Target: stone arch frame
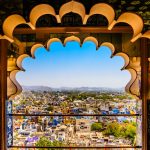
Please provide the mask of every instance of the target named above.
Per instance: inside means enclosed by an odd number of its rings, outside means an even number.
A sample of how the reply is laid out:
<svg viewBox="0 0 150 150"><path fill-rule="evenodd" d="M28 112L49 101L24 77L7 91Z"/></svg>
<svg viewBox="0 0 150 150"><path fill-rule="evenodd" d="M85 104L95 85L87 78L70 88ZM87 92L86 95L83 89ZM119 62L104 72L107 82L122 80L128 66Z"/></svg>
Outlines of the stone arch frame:
<svg viewBox="0 0 150 150"><path fill-rule="evenodd" d="M31 21L27 22L21 15L15 14L11 15L6 18L3 23L3 31L4 35L1 35L0 33L0 39L5 39L11 42L14 42L15 40L13 34L14 31L17 26L21 24L27 24L33 30L37 29L36 28L36 23L38 19L44 15L49 14L55 17L57 21L57 23L61 23L61 18L66 14L72 12L78 14L82 19L84 25L86 25L87 21L87 19L91 16L95 14L99 14L107 18L108 22L108 26L107 28L108 30L112 30L116 24L120 23L120 22L128 24L132 29L133 31L133 35L131 39L131 42L135 42L137 39L142 38L146 38L150 39L150 30L149 30L144 33L142 33L143 28L144 24L143 23L143 19L138 15L134 13L130 12L125 12L119 16L117 20L115 20L115 11L109 4L103 3L98 3L91 7L89 15L88 13L87 15L85 11L85 7L82 3L74 1L69 1L71 2L66 3L61 6L59 10L59 14L56 14L56 13L53 7L48 4L40 4L34 7L30 12L29 19ZM39 12L38 10L40 9L41 11ZM11 23L11 27L10 25Z"/></svg>
<svg viewBox="0 0 150 150"><path fill-rule="evenodd" d="M150 38L150 31L148 31L143 34L141 33L143 28L143 21L141 17L134 13L128 12L126 12L120 15L117 20L113 19L115 18L115 12L113 8L109 5L105 3L98 3L91 7L89 14L86 14L84 5L79 2L74 1L70 1L70 2L64 4L60 7L59 14L57 15L53 7L48 4L40 4L36 6L31 10L29 18L31 22L26 22L24 18L21 16L17 14L11 15L5 19L4 23L3 24L3 29L4 35L2 36L1 34L0 39L5 39L13 43L13 42L16 43L20 40L18 40L14 37L13 33L16 27L21 24L26 24L33 30L37 29L36 28L36 23L40 17L46 14L48 14L53 15L56 19L58 23L60 23L63 16L68 13L71 12L75 13L81 16L84 25L87 21L89 17L95 14L99 14L102 15L107 18L108 22L108 26L107 28L108 30L112 30L114 26L118 23L122 22L127 24L131 26L133 31L133 35L130 41L133 42L140 38ZM129 66L130 61L128 57L125 53L118 53L119 56L123 57L125 61L125 65L123 69L127 69L131 74L131 79L129 83L128 83L126 87L126 91L138 97L139 97L138 92L133 89L137 86L134 85L137 79L137 74L136 69L132 68L133 67ZM17 70L10 72L10 75L8 81L10 87L16 87L16 94L17 93L21 92L21 88L17 81L15 80L15 76L18 71ZM74 36L69 36L71 37L67 37L64 41L64 45L69 41L77 41L82 45L80 40L78 37ZM89 40L95 43L97 48L99 47L97 39L93 37L88 37L84 39L83 43ZM19 57L17 60L17 68L23 70L22 66L19 63L23 58L28 56L25 53L24 55ZM34 59L34 52L37 47L44 46L40 44L37 44L31 47L31 54ZM112 51L112 58L115 50L114 46L110 43L105 42L101 44L104 45L109 46ZM51 39L47 42L47 46L51 44L52 42L57 41L61 42L60 39L54 38L52 39ZM8 94L8 97L10 97L14 94ZM11 22L12 26L8 26ZM11 89L11 92L15 91ZM40 12L37 10L41 10ZM138 19L138 24L137 22Z"/></svg>
<svg viewBox="0 0 150 150"><path fill-rule="evenodd" d="M141 38L142 39L140 40L145 43L142 45L146 45L144 44L148 42L144 42L145 41L148 39L150 39L150 30L149 30L144 33L142 33L143 27L143 22L140 16L133 13L128 14L124 15L119 19L119 18L115 20L108 26L108 30L112 30L117 23L122 22L129 24L129 26L131 26L133 30L133 35L131 39L131 42L135 42L137 40ZM16 41L14 35L13 37L13 32L17 26L21 24L25 24L29 25L32 30L35 30L35 28L33 24L32 24L30 19L30 22L26 22L26 21L22 16L15 14L17 15L12 15L5 19L4 23L7 23L4 25L3 23L3 31L4 35L0 34L0 40L4 41L3 39L12 43L14 42L15 43ZM143 121L143 124L145 133L143 132L144 133L143 137L144 145L143 147L146 148L147 146L146 141L147 143L147 139L144 135L146 136L147 132L147 123L144 119ZM145 104L146 106L146 100L143 105L143 108L145 111L146 112L142 115L146 117L147 110ZM131 19L131 14L132 16L133 14L133 16L132 20L130 19L127 22L126 18L130 16ZM60 19L60 16L56 14L57 20L58 23ZM16 20L12 23L14 24L10 27L9 26L9 22L10 24L12 20ZM144 99L145 101L147 97L145 95L147 94L143 94ZM145 62L146 61L148 61L147 58L144 55L143 58L146 58ZM140 20L140 25L138 22L137 24L137 19ZM4 44L2 44L3 49L5 49L4 46ZM86 17L90 14L86 14L85 17ZM5 138L2 136L4 135L3 132L1 137ZM4 96L2 96L3 101L4 100ZM0 126L3 127L4 127L4 125ZM146 81L142 82L145 83ZM3 113L5 112L0 111ZM45 13L45 12L46 11L42 12ZM143 49L146 50L146 48ZM1 148L4 149L4 148L5 147ZM145 87L144 90L145 92ZM1 129L3 129L2 127ZM3 141L2 142L3 144Z"/></svg>
<svg viewBox="0 0 150 150"><path fill-rule="evenodd" d="M17 14L11 15L7 17L4 21L3 25L3 29L4 35L0 35L0 39L5 39L12 43L17 43L19 40L14 37L13 33L16 27L21 24L26 24L33 30L37 29L36 28L36 23L40 17L46 14L49 14L55 17L58 23L60 23L63 16L68 13L71 12L75 13L81 16L84 25L85 24L86 24L89 17L95 14L99 14L102 15L107 18L108 22L108 30L112 30L114 26L118 23L122 22L127 24L131 26L133 31L133 35L131 40L129 41L134 42L140 38L150 38L150 31L148 31L143 34L141 33L143 28L143 21L141 17L134 13L128 12L126 12L120 15L117 20L113 19L115 18L115 12L113 8L109 5L105 3L98 3L91 7L89 14L86 14L84 5L79 2L74 1L70 1L70 2L64 4L60 7L59 14L57 15L53 7L48 4L40 4L36 6L31 10L29 18L31 22L26 22L24 18L21 16ZM123 69L127 69L131 74L131 79L129 83L128 83L126 87L126 91L130 93L139 97L138 92L134 90L135 89L131 87L135 87L134 83L137 79L137 74L135 69L129 66L130 61L128 57L125 53L119 53L115 55L118 55L122 57L123 57L125 61L125 65ZM21 91L21 87L15 79L15 76L18 71L16 70L11 72L8 81L11 81L9 86L11 87L15 86L16 88L16 93L18 93ZM64 45L69 41L76 41L80 43L80 45L82 45L80 40L78 37L74 36L69 36L71 37L67 37L64 41ZM22 56L20 56L17 60L17 65L18 69L24 70L19 62L25 57L27 57L26 53ZM98 48L98 42L96 38L94 37L86 37L83 42L90 40L96 44L96 48ZM109 47L112 51L112 57L115 50L114 46L110 43L105 42L101 44ZM40 44L37 44L32 46L31 50L31 54L34 59L34 52L37 47L44 46ZM52 38L47 42L47 46L51 44L52 42L57 41L61 42L61 40L56 38ZM8 26L11 22L12 26ZM14 95L12 94L8 95L8 97L12 97L9 95ZM41 10L40 12L37 10ZM137 22L138 19L138 24Z"/></svg>
<svg viewBox="0 0 150 150"><path fill-rule="evenodd" d="M54 42L59 42L63 44L65 46L67 42L71 41L75 41L78 42L81 47L83 43L87 41L91 41L96 45L96 49L97 49L102 46L106 46L106 47L110 48L111 52L112 53L111 58L115 56L121 56L124 60L125 61L124 65L121 70L128 70L131 75L131 79L127 85L126 84L125 90L133 95L137 98L139 98L139 92L137 82L138 82L137 71L136 69L132 67L131 62L127 54L123 53L124 52L115 53L115 48L113 44L109 42L104 42L99 45L99 44L98 40L94 37L90 36L85 38L81 44L81 39L73 35L68 37L66 37L63 42L58 38L52 38L47 41L45 45L38 43L32 46L30 51L31 55L31 56L24 54L20 55L14 63L16 66L14 70L11 70L9 77L7 79L8 83L8 87L10 87L9 91L8 92L8 96L10 99L13 98L21 92L22 90L21 86L19 84L16 79L16 74L20 71L25 71L25 70L22 66L22 61L27 57L35 58L35 51L40 47L45 47L47 51L48 50L49 50L50 45ZM140 62L136 60L135 60L136 63ZM138 69L140 65L141 64L138 64Z"/></svg>

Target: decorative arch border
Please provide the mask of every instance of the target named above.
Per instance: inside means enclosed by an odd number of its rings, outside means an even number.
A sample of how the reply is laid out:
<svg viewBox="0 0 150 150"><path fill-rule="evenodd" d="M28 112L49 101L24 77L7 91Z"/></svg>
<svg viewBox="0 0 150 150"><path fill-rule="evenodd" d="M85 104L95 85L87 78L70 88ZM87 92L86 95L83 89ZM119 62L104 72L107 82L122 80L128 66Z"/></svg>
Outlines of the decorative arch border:
<svg viewBox="0 0 150 150"><path fill-rule="evenodd" d="M91 7L89 14L86 14L85 7L82 3L74 1L70 1L62 5L59 10L59 12L57 15L55 10L51 5L47 4L40 4L34 7L30 12L29 19L31 21L27 22L21 15L15 14L11 15L6 18L3 23L3 31L4 35L0 35L0 39L5 39L11 42L14 42L15 40L13 33L16 27L21 24L25 24L29 26L32 30L36 30L36 24L39 18L47 14L54 16L56 19L57 23L61 23L62 17L68 13L72 12L78 14L82 19L82 23L86 25L88 18L92 16L93 15L98 14L104 16L108 21L107 30L112 30L116 24L121 23L125 23L132 27L133 31L133 35L130 42L134 42L138 39L143 37L146 38L150 39L150 30L149 30L144 33L142 33L143 27L144 26L142 18L138 15L134 13L130 12L125 12L120 15L116 21L115 18L115 11L109 4L103 3L98 3Z"/></svg>
<svg viewBox="0 0 150 150"><path fill-rule="evenodd" d="M66 3L61 6L58 14L57 15L55 10L51 5L47 4L40 4L34 7L31 11L29 17L29 22L26 21L21 15L15 14L9 16L4 20L3 25L3 31L4 35L0 34L0 39L5 39L12 43L17 43L22 44L21 43L13 34L15 29L18 25L25 24L29 26L32 30L36 30L36 24L39 18L47 14L54 16L56 19L57 23L61 23L62 17L68 13L72 12L78 14L82 19L82 24L86 24L88 19L93 15L98 14L104 16L108 21L107 29L112 30L116 24L121 23L125 23L129 25L133 30L133 34L131 39L129 40L134 43L137 39L141 38L145 38L150 39L150 30L149 30L144 33L142 33L143 27L144 26L142 18L138 15L134 13L130 12L126 12L122 13L115 21L115 11L109 4L103 3L98 3L91 7L89 14L86 14L85 7L82 3L74 1L69 1L71 2ZM128 83L126 87L126 91L138 97L138 92L134 90L135 83L137 83L137 73L135 69L130 66L130 61L128 56L124 53L117 53L116 55L122 56L125 60L125 65L122 69L127 69L131 74L131 81ZM21 92L21 87L18 83L15 78L16 73L20 70L24 70L22 67L21 63L24 58L28 56L27 54L22 54L17 60L17 64L18 70L17 72L17 69L11 72L8 80L11 88L15 86L15 88L12 88L12 91L10 95L8 93L8 97L12 97L16 95ZM66 38L63 43L64 45L69 41L78 41L82 46L82 44L79 38L74 36L71 36ZM95 43L97 50L99 47L99 43L95 37L88 37L84 39L83 43L86 41L91 41ZM100 45L101 46L108 46L112 51L112 57L115 56L114 51L115 53L115 49L114 47L111 43L105 42ZM31 55L33 59L34 57L34 53L37 47L45 47L41 44L37 44L32 46L31 51ZM57 38L51 38L47 43L47 47L49 47L51 43L56 42L54 41L61 42L61 40Z"/></svg>
<svg viewBox="0 0 150 150"><path fill-rule="evenodd" d="M63 45L65 46L67 42L74 41L78 42L81 46L87 41L91 41L96 45L96 49L97 49L102 46L106 46L106 47L110 48L110 49L112 53L111 58L115 56L121 56L124 60L125 61L124 65L121 70L127 70L129 71L131 75L131 79L128 84L127 84L125 88L126 92L130 93L136 97L138 98L139 97L138 93L139 95L138 91L135 91L133 87L136 80L138 80L137 75L137 73L135 69L130 67L130 60L127 54L123 53L124 52L115 53L115 48L113 44L108 42L104 42L99 45L98 40L94 37L90 36L85 38L82 44L79 38L75 36L69 36L64 39L64 41L62 41L58 38L54 38L50 39L46 42L45 46L42 44L38 43L32 46L30 51L31 55L32 56L30 56L26 54L21 55L17 58L16 63L17 69L14 70L10 72L10 76L7 79L8 83L11 88L10 94L9 92L8 94L8 98L13 98L17 95L22 92L22 88L18 82L17 82L16 78L16 74L20 71L25 71L25 70L22 66L22 62L25 58L30 57L34 59L35 57L35 51L39 48L41 47L46 48L47 51L51 50L50 49L50 45L54 42L59 42Z"/></svg>

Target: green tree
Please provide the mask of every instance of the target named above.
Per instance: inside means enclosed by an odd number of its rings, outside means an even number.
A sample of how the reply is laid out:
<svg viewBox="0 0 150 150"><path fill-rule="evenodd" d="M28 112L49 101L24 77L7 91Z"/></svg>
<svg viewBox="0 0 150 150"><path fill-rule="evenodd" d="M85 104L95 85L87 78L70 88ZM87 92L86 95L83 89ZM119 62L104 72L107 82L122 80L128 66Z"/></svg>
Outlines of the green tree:
<svg viewBox="0 0 150 150"><path fill-rule="evenodd" d="M27 103L28 102L24 99L23 99L21 100L20 101L20 105L26 105Z"/></svg>
<svg viewBox="0 0 150 150"><path fill-rule="evenodd" d="M100 123L93 123L91 126L91 130L94 131L101 131L103 127L102 124L103 123L98 122Z"/></svg>
<svg viewBox="0 0 150 150"><path fill-rule="evenodd" d="M46 109L48 111L53 111L54 107L53 109L53 106L49 105Z"/></svg>
<svg viewBox="0 0 150 150"><path fill-rule="evenodd" d="M64 108L68 106L68 103L64 101L65 102L61 102L60 105L60 106Z"/></svg>
<svg viewBox="0 0 150 150"><path fill-rule="evenodd" d="M127 120L122 121L125 123L129 123L129 121Z"/></svg>
<svg viewBox="0 0 150 150"><path fill-rule="evenodd" d="M131 123L125 121L125 122L120 124L117 122L112 122L108 124L106 130L103 131L103 134L108 135L112 135L116 137L122 137L130 139L133 144L136 134L136 123L131 122Z"/></svg>
<svg viewBox="0 0 150 150"><path fill-rule="evenodd" d="M121 136L120 132L121 134L121 127L118 122L112 122L108 124L107 127L107 128L104 132L105 135L114 135L116 137L120 137Z"/></svg>
<svg viewBox="0 0 150 150"><path fill-rule="evenodd" d="M56 140L52 142L52 140L51 142L48 138L44 137L41 137L39 141L38 140L36 144L37 148L38 146L42 147L46 146L53 147L63 147L64 146L63 142L57 141ZM46 150L57 150L58 148L46 148ZM39 150L43 150L43 148L38 148ZM59 148L61 150L64 148Z"/></svg>
<svg viewBox="0 0 150 150"><path fill-rule="evenodd" d="M131 139L132 143L134 141L136 134L136 126L132 125L133 124L128 124L126 128L125 135L125 137Z"/></svg>

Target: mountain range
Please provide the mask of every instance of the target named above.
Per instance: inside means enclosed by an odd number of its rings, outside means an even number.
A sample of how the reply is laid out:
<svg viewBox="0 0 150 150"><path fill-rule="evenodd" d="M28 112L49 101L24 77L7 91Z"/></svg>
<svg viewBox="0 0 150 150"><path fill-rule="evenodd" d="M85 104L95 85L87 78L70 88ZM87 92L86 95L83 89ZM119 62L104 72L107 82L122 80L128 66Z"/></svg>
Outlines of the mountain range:
<svg viewBox="0 0 150 150"><path fill-rule="evenodd" d="M97 91L112 92L124 92L124 88L117 88L101 87L64 87L56 88L45 86L22 86L24 91Z"/></svg>

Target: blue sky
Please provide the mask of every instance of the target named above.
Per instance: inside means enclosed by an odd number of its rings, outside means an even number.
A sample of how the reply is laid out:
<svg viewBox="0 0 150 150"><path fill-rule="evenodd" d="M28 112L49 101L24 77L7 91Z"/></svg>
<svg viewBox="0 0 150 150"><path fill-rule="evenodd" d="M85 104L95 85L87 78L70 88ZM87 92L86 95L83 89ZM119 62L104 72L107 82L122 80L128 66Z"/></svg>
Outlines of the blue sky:
<svg viewBox="0 0 150 150"><path fill-rule="evenodd" d="M36 85L54 87L107 87L114 88L123 87L127 84L131 77L129 72L125 70L123 71L119 70L124 66L124 61L122 57L116 56L110 59L111 53L109 48L104 46L100 47L96 52L96 45L91 41L86 42L80 47L79 43L75 42L68 42L65 47L61 43L57 42L52 43L50 47L50 52L43 48L38 48L35 53L36 59L28 58L23 59L23 66L26 71L24 72L18 72L17 77L18 82L22 85Z"/></svg>

